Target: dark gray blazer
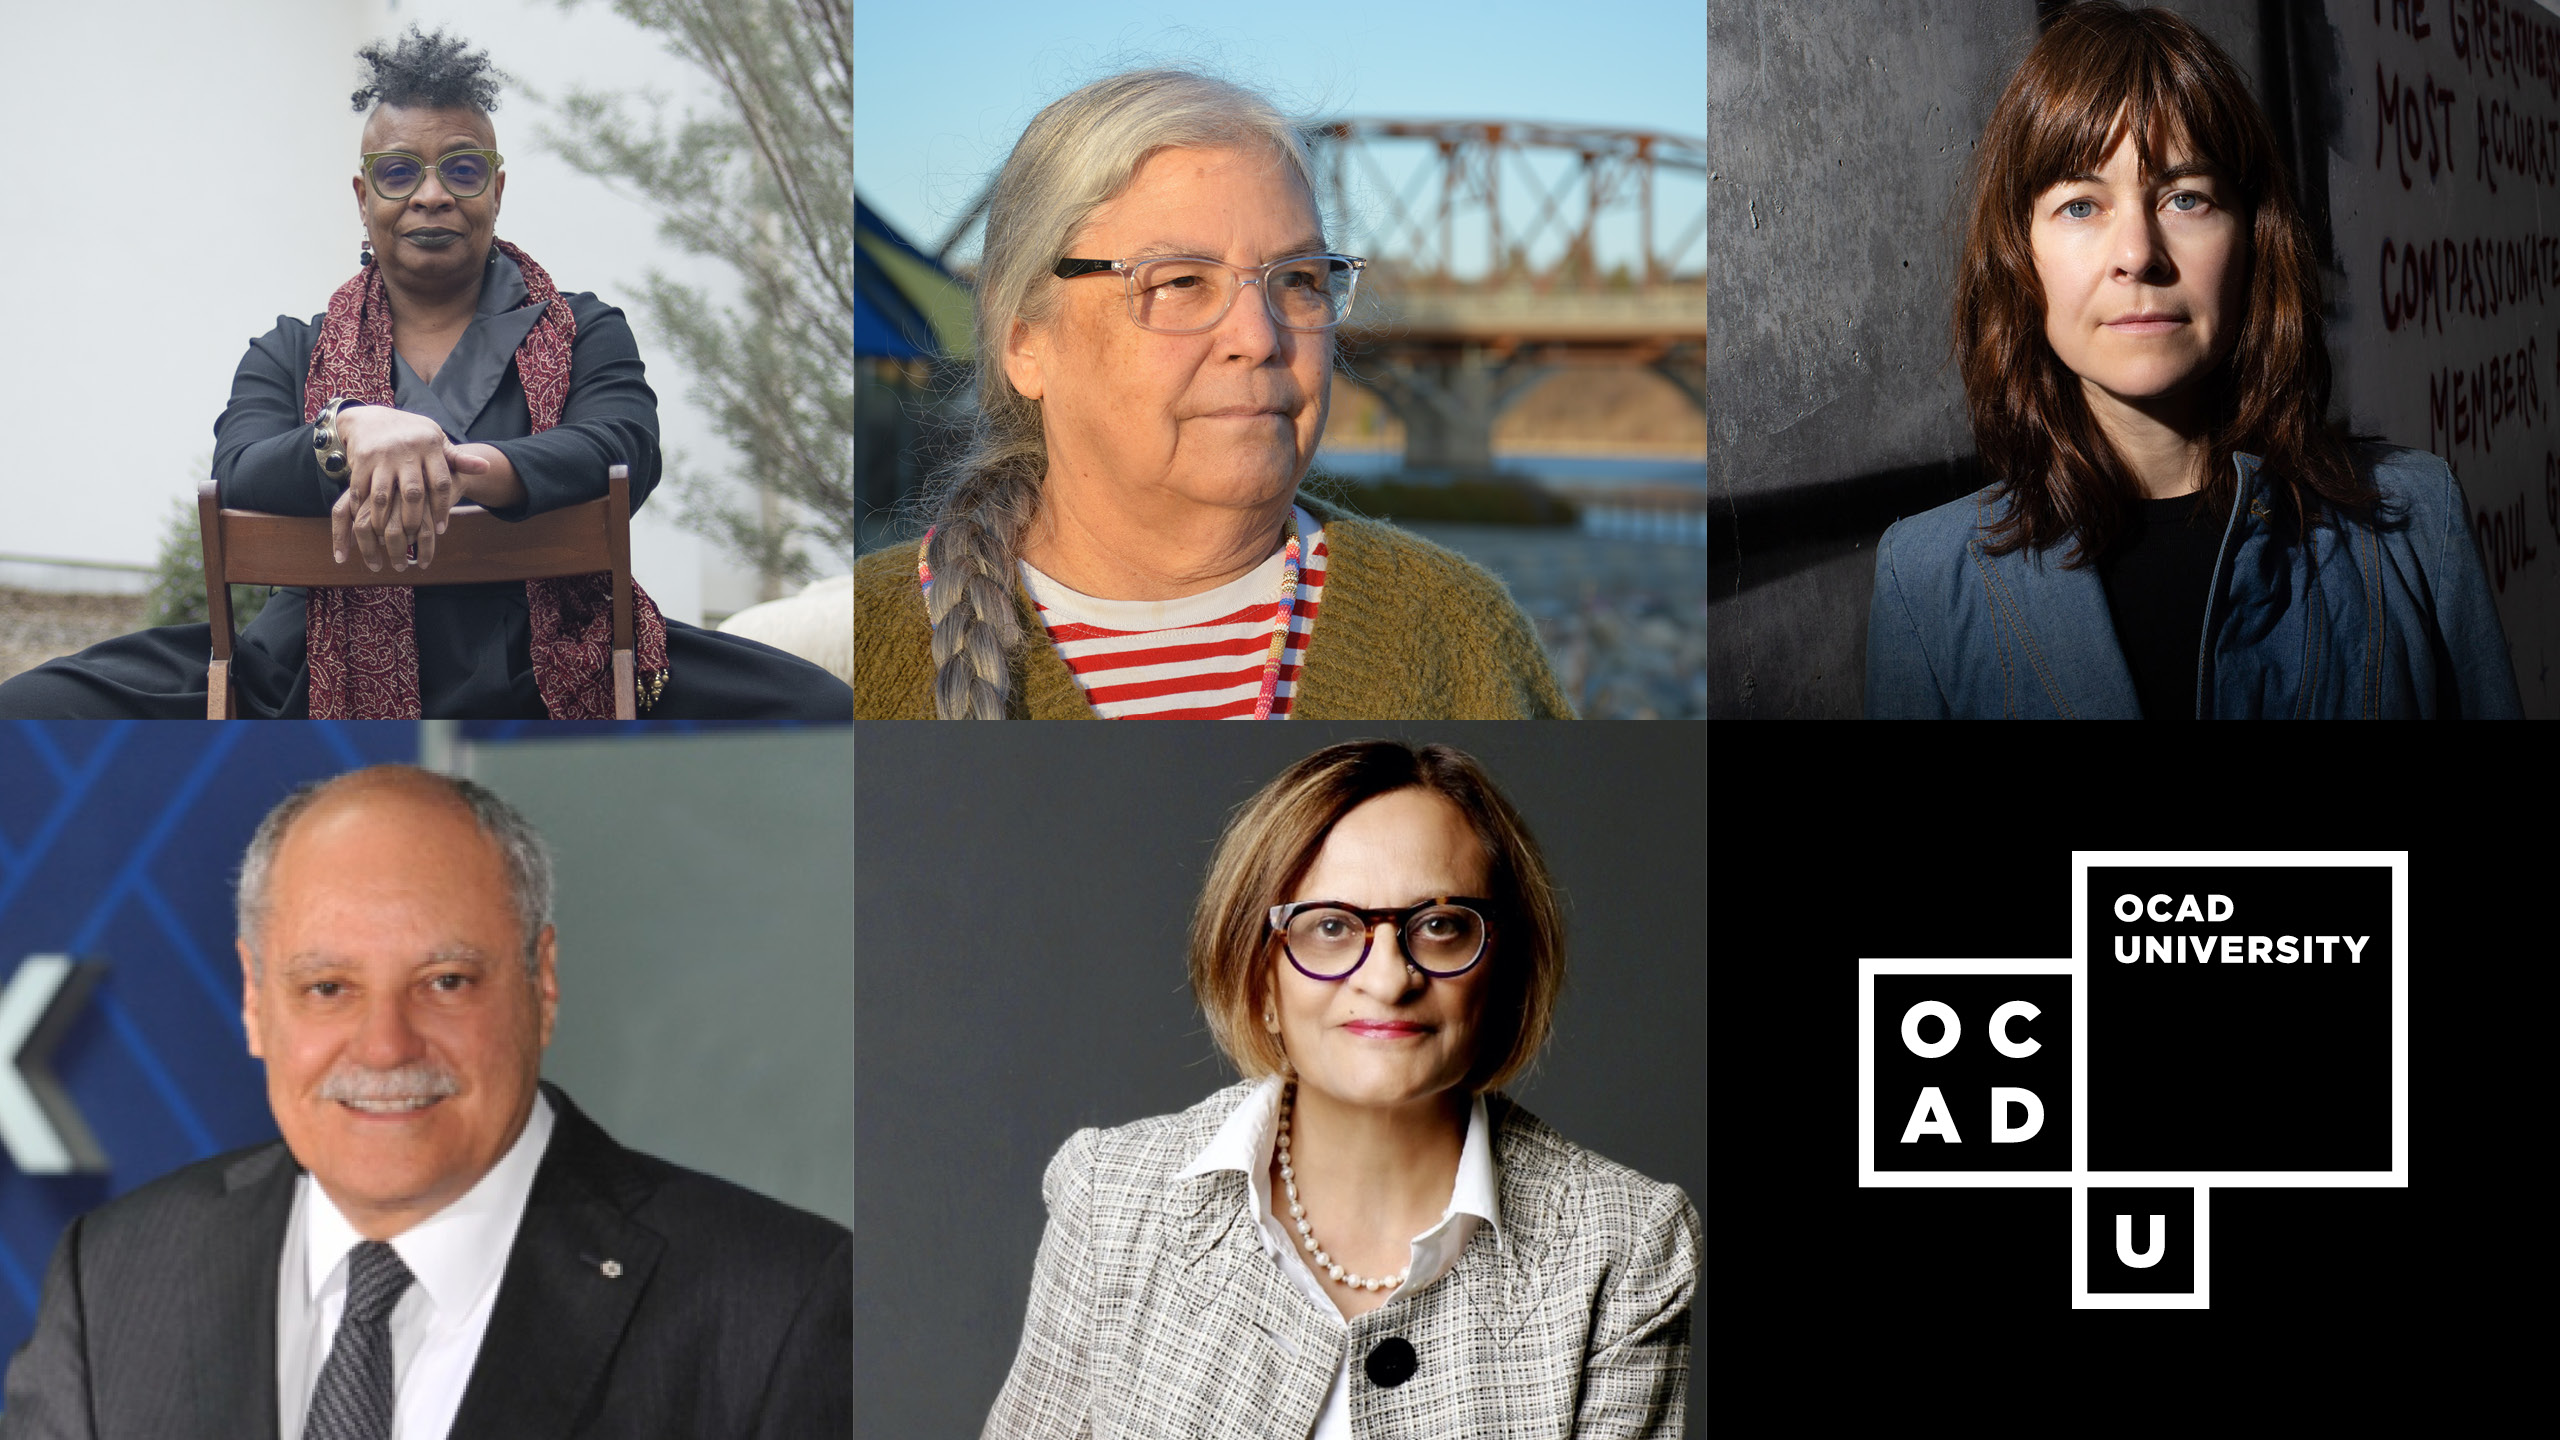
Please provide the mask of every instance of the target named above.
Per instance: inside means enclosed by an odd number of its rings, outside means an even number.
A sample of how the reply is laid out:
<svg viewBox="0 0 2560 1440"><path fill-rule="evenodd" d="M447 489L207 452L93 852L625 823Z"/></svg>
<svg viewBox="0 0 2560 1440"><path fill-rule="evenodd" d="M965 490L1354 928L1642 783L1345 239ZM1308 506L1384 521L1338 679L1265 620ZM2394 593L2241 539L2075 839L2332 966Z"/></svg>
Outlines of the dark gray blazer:
<svg viewBox="0 0 2560 1440"><path fill-rule="evenodd" d="M849 1233L840 1225L620 1147L554 1087L544 1086L557 1115L451 1435L476 1440L555 1440L559 1437L798 1440L851 1434ZM298 1167L282 1142L194 1164L84 1216L67 1229L48 1270L36 1331L8 1369L0 1440L272 1440L278 1432L275 1341L278 1272Z"/></svg>

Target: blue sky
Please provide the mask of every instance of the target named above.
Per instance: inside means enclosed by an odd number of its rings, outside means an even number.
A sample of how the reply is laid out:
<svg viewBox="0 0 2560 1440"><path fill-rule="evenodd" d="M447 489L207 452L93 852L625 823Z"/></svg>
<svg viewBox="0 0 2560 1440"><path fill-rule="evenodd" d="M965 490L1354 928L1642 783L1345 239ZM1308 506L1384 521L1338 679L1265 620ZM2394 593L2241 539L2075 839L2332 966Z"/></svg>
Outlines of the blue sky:
<svg viewBox="0 0 2560 1440"><path fill-rule="evenodd" d="M972 0L941 6L910 0L856 0L856 181L865 198L921 247L932 248L1041 105L1086 81L1143 62L1199 65L1264 90L1291 112L1388 117L1530 120L1639 127L1702 138L1706 131L1704 0L1583 0L1569 4L1490 0L1462 4L1409 0L1315 6L1174 6L1101 0ZM1312 39L1293 44L1287 32L1313 16Z"/></svg>

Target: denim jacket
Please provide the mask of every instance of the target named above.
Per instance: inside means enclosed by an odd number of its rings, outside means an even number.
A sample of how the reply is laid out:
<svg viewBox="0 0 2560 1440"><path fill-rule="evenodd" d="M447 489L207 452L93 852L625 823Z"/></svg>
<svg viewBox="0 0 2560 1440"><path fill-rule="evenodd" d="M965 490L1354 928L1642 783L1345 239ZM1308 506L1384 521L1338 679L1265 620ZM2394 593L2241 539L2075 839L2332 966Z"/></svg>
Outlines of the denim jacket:
<svg viewBox="0 0 2560 1440"><path fill-rule="evenodd" d="M2197 718L2509 718L2521 715L2520 694L2461 491L2446 462L2427 452L2375 447L2358 454L2384 498L2378 524L2316 525L2305 542L2277 524L2256 455L2236 455L2237 497L2219 550L2199 643ZM1865 709L1870 718L2139 718L2140 711L2097 568L2064 569L2054 555L2022 549L1997 557L1984 552L1983 534L2006 506L1994 487L1894 524L1879 542L1868 640Z"/></svg>

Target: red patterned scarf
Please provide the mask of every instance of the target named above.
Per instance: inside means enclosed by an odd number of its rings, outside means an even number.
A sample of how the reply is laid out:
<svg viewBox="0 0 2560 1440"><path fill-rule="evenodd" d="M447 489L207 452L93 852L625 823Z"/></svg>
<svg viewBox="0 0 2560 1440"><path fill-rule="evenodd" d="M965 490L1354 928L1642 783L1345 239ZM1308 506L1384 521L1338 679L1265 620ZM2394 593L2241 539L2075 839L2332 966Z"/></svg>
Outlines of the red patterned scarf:
<svg viewBox="0 0 2560 1440"><path fill-rule="evenodd" d="M306 633L312 718L417 718L421 715L412 587L314 587L308 591ZM611 575L599 573L527 582L533 671L540 696L553 719L613 718ZM315 347L306 383L305 422L313 421L330 396L393 406L393 335L386 283L378 266L368 265L333 294ZM527 304L548 308L515 353L534 434L557 425L567 400L576 321L547 272L515 245L498 239L494 245L518 265L528 290ZM668 668L665 623L653 601L633 584L635 661L644 706L662 688Z"/></svg>

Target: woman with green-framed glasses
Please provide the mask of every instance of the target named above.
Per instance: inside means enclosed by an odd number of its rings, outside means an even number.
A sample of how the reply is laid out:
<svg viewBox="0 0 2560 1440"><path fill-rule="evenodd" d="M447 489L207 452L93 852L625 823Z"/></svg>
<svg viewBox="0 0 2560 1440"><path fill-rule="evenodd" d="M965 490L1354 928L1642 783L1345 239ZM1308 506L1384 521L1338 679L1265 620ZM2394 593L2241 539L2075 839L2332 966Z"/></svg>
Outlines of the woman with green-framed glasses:
<svg viewBox="0 0 2560 1440"><path fill-rule="evenodd" d="M640 507L660 477L656 401L623 313L588 293L563 293L540 263L495 233L508 181L489 114L498 100L498 71L460 40L417 30L359 52L368 70L355 107L367 115L350 186L363 236L357 268L309 323L287 318L249 347L218 425L213 470L226 508L330 518L337 564L370 572L432 571L451 508L474 504L511 521L601 497L611 465L629 466L631 504ZM238 637L232 673L241 715L321 718L610 718L615 710L609 575L514 583L281 589ZM841 679L780 650L670 620L635 586L633 619L641 714L652 717L849 719L852 698ZM0 717L181 717L206 713L208 634L200 624L123 636L0 684Z"/></svg>

